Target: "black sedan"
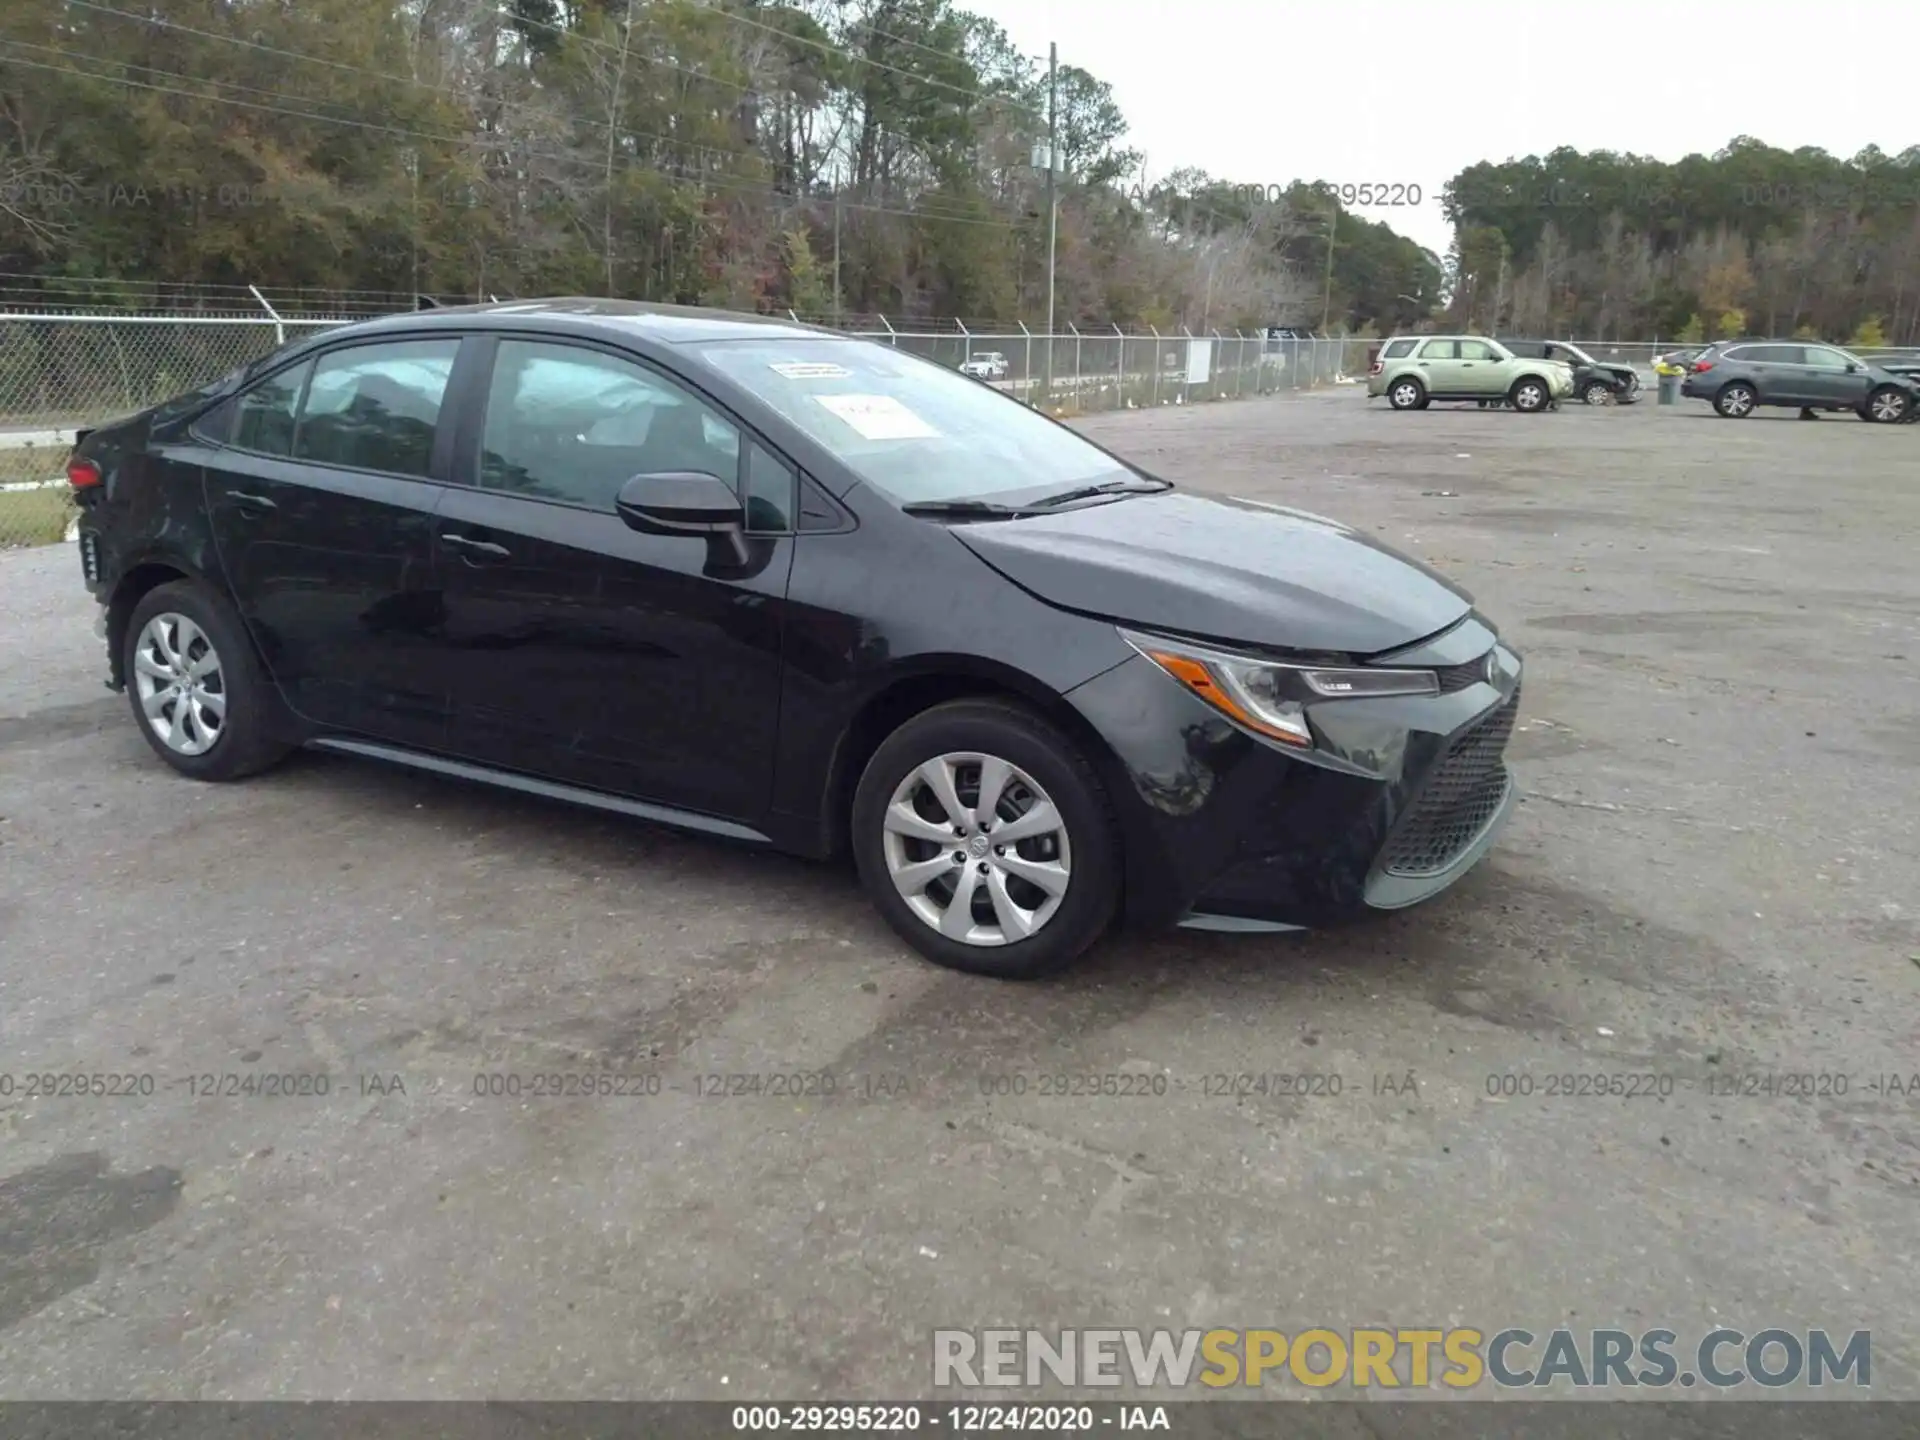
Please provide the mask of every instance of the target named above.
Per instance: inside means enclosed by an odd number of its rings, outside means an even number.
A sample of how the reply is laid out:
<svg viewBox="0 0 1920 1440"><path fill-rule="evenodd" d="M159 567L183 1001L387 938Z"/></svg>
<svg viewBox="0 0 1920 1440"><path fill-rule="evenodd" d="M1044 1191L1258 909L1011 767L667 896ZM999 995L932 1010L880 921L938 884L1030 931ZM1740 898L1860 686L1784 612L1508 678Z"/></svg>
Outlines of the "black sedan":
<svg viewBox="0 0 1920 1440"><path fill-rule="evenodd" d="M1334 522L1284 508L1182 492L997 391L885 346L757 317L590 299L434 310L356 324L293 345L209 388L83 435L68 470L81 509L80 554L108 650L109 674L155 753L184 776L232 780L306 745L502 786L822 859L850 852L875 904L899 934L935 962L995 976L1034 976L1081 954L1116 921L1255 932L1320 926L1434 896L1487 851L1516 797L1502 754L1519 702L1521 662L1458 586Z"/></svg>
<svg viewBox="0 0 1920 1440"><path fill-rule="evenodd" d="M1638 371L1632 364L1623 362L1602 362L1569 341L1511 339L1503 337L1500 343L1516 355L1526 358L1558 360L1570 366L1574 375L1573 393L1588 405L1612 403L1629 404L1637 400L1642 387Z"/></svg>

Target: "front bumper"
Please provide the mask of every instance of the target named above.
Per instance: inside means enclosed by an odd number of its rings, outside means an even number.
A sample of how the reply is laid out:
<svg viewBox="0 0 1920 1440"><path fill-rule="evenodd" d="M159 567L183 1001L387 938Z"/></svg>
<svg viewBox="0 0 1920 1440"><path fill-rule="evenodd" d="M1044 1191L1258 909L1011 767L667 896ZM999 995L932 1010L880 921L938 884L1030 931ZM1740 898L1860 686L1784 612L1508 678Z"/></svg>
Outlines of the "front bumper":
<svg viewBox="0 0 1920 1440"><path fill-rule="evenodd" d="M1186 692L1145 658L1129 661L1071 692L1068 698L1105 739L1115 759L1108 782L1125 840L1127 916L1135 924L1235 930L1318 928L1433 898L1471 871L1495 844L1519 797L1503 755L1519 704L1522 661L1475 618L1394 661L1443 669L1452 687L1437 696L1327 702L1308 711L1320 744L1311 752L1290 750L1247 733ZM1494 664L1485 678L1465 678L1489 651Z"/></svg>

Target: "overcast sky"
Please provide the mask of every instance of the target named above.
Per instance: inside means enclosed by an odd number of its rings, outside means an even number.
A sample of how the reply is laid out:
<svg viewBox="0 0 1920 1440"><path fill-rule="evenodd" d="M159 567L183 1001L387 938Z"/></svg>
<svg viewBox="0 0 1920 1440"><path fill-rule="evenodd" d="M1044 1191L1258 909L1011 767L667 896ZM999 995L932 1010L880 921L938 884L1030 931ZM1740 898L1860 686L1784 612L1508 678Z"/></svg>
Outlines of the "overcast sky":
<svg viewBox="0 0 1920 1440"><path fill-rule="evenodd" d="M1418 7L1354 0L955 0L960 7L996 19L1022 51L1045 58L1049 41L1059 43L1060 58L1111 84L1153 181L1186 164L1238 183L1285 185L1295 179L1421 187L1425 203L1416 208L1350 207L1444 255L1452 239L1437 202L1443 185L1467 164L1547 152L1561 145L1674 158L1715 151L1740 132L1787 149L1811 144L1848 157L1874 142L1894 154L1920 139L1920 125L1892 133L1909 109L1861 94L1738 83L1739 76L1798 75L1802 61L1820 61L1797 46L1829 47L1811 10L1782 7L1733 25L1725 8L1665 0L1611 0L1605 7L1464 0Z"/></svg>

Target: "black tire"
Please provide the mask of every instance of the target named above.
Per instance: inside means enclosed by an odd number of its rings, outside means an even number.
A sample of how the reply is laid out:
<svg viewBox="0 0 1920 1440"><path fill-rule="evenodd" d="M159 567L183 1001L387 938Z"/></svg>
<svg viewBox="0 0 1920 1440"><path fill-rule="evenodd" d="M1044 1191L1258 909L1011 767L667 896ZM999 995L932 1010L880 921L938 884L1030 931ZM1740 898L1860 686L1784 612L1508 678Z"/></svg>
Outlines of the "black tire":
<svg viewBox="0 0 1920 1440"><path fill-rule="evenodd" d="M1552 399L1551 391L1545 381L1533 376L1523 376L1513 384L1507 398L1514 409L1522 413L1540 413L1547 409Z"/></svg>
<svg viewBox="0 0 1920 1440"><path fill-rule="evenodd" d="M862 774L852 806L851 845L865 890L888 923L913 948L934 963L960 971L1012 980L1032 979L1060 970L1084 953L1110 927L1120 902L1123 849L1103 784L1079 748L1042 717L1015 703L986 699L954 701L934 707L908 720L879 746ZM1070 854L1070 878L1056 910L1027 938L997 945L977 945L943 935L916 911L895 885L886 860L885 819L897 788L925 762L956 752L997 756L1031 777L1059 811Z"/></svg>
<svg viewBox="0 0 1920 1440"><path fill-rule="evenodd" d="M1428 402L1427 390L1419 380L1410 376L1404 376L1395 380L1386 390L1390 406L1397 410L1415 410L1424 409Z"/></svg>
<svg viewBox="0 0 1920 1440"><path fill-rule="evenodd" d="M1713 401L1715 411L1724 418L1744 419L1749 418L1758 402L1757 393L1751 385L1745 382L1735 381L1724 386L1716 394Z"/></svg>
<svg viewBox="0 0 1920 1440"><path fill-rule="evenodd" d="M1605 381L1593 380L1585 386L1582 393L1582 401L1589 406L1608 404L1614 399L1614 388Z"/></svg>
<svg viewBox="0 0 1920 1440"><path fill-rule="evenodd" d="M129 618L123 642L123 674L136 725L154 752L179 774L203 781L230 781L254 774L278 761L292 748L273 734L275 697L257 661L252 643L230 605L206 585L182 579L159 586L142 597ZM139 655L148 622L169 614L184 617L200 630L216 656L218 689L212 692L222 697L226 712L210 745L197 755L171 748L148 719L143 701ZM169 714L185 702L175 700Z"/></svg>
<svg viewBox="0 0 1920 1440"><path fill-rule="evenodd" d="M1913 407L1911 400L1907 393L1892 385L1883 385L1870 392L1863 409L1865 417L1877 423L1901 423L1910 417Z"/></svg>

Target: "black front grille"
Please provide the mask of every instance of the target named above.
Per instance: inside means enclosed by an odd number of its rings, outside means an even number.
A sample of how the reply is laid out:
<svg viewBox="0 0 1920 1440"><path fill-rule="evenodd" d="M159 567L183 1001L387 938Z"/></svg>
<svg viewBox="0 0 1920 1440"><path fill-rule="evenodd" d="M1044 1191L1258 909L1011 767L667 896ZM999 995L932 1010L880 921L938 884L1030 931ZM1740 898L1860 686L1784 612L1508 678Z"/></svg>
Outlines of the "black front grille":
<svg viewBox="0 0 1920 1440"><path fill-rule="evenodd" d="M1515 723L1520 697L1518 689L1510 699L1476 728L1460 739L1430 772L1413 803L1387 842L1381 863L1385 871L1396 876L1422 878L1444 873L1482 834L1506 799L1510 779L1503 762L1504 749Z"/></svg>
<svg viewBox="0 0 1920 1440"><path fill-rule="evenodd" d="M1487 678L1488 655L1484 654L1471 661L1437 670L1441 694L1448 694L1463 690Z"/></svg>

